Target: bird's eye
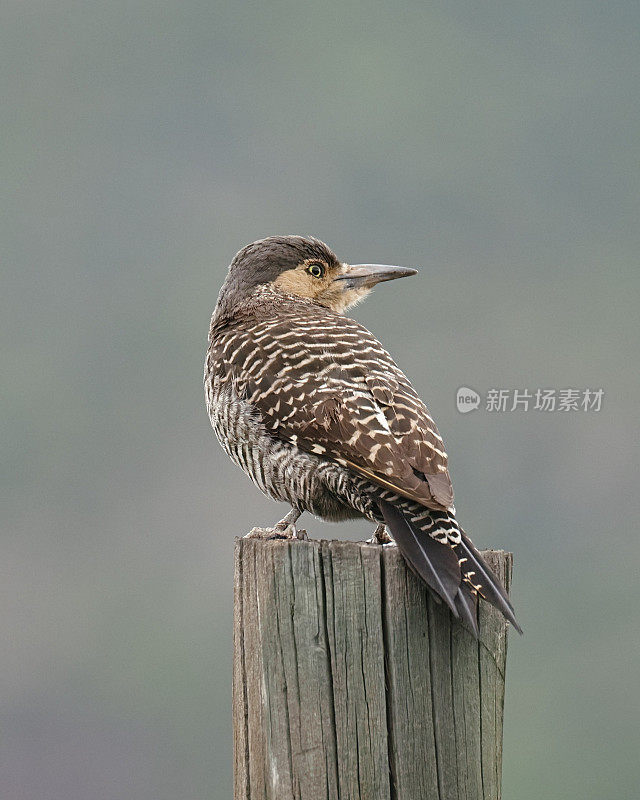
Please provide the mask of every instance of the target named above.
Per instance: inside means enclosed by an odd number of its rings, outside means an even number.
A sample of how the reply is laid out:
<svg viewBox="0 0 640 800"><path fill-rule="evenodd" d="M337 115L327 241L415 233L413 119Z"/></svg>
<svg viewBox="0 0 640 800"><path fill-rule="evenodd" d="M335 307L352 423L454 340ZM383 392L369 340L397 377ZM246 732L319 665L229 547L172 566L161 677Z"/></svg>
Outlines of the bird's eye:
<svg viewBox="0 0 640 800"><path fill-rule="evenodd" d="M324 276L325 270L324 266L320 264L314 263L308 266L307 270L312 277L317 278L321 278Z"/></svg>

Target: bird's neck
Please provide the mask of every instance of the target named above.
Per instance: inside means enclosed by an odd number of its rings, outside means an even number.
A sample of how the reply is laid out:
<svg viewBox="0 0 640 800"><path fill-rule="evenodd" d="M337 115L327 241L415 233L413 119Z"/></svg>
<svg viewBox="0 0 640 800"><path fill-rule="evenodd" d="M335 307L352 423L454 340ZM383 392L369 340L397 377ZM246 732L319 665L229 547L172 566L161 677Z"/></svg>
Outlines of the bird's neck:
<svg viewBox="0 0 640 800"><path fill-rule="evenodd" d="M270 284L256 287L253 291L244 296L235 296L230 287L223 286L218 299L211 321L210 337L216 331L232 325L237 321L245 323L250 319L261 319L274 316L281 317L302 312L309 314L321 313L326 314L337 313L313 300L287 293Z"/></svg>

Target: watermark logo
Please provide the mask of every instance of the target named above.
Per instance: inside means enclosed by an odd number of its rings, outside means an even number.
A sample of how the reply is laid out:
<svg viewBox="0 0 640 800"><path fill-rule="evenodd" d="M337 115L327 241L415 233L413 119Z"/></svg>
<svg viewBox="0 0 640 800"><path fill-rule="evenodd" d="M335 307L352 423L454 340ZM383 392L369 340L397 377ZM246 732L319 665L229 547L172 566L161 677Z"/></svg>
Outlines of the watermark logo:
<svg viewBox="0 0 640 800"><path fill-rule="evenodd" d="M461 413L468 413L479 408L481 401L481 396L471 388L465 387L461 387L457 390L456 397L456 402L457 410Z"/></svg>
<svg viewBox="0 0 640 800"><path fill-rule="evenodd" d="M456 391L456 408L461 413L466 413L482 407L489 412L495 413L517 411L534 411L543 413L580 411L585 412L597 412L601 411L604 392L602 388L595 389L555 388L519 389L491 388L486 391L484 398L472 389L463 386Z"/></svg>

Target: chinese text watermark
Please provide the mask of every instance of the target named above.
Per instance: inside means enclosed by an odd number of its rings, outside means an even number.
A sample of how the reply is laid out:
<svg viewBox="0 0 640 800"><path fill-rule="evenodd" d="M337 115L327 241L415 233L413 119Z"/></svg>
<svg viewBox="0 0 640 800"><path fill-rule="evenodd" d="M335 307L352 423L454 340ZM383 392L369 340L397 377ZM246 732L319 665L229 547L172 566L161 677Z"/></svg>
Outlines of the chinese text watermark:
<svg viewBox="0 0 640 800"><path fill-rule="evenodd" d="M603 389L550 388L520 389L491 388L486 391L484 398L476 391L468 387L460 387L456 394L456 407L462 414L481 408L489 412L532 411L547 413L552 412L597 412L601 410L604 393Z"/></svg>

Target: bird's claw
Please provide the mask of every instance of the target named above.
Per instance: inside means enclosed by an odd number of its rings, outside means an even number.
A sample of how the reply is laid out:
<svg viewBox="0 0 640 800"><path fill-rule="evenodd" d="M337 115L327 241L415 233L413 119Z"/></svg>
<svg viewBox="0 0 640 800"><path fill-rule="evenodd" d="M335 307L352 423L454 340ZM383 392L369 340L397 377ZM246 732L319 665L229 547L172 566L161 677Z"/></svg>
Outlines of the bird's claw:
<svg viewBox="0 0 640 800"><path fill-rule="evenodd" d="M283 521L274 526L274 530L276 533L277 538L307 540L308 538L306 530L301 529L297 529L295 525L291 523L286 523Z"/></svg>
<svg viewBox="0 0 640 800"><path fill-rule="evenodd" d="M299 529L292 525L288 525L283 532L283 538L300 540L307 541L308 539L307 531L303 529Z"/></svg>
<svg viewBox="0 0 640 800"><path fill-rule="evenodd" d="M381 544L379 545L390 544L394 542L394 541L389 534L384 524L379 524L376 528L372 536L365 542L372 544Z"/></svg>
<svg viewBox="0 0 640 800"><path fill-rule="evenodd" d="M293 524L283 525L278 524L271 528L266 528L254 527L244 538L268 540L273 539L298 540L307 540L308 538L306 530L298 529Z"/></svg>

